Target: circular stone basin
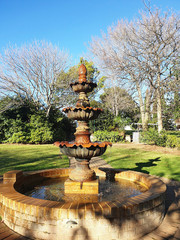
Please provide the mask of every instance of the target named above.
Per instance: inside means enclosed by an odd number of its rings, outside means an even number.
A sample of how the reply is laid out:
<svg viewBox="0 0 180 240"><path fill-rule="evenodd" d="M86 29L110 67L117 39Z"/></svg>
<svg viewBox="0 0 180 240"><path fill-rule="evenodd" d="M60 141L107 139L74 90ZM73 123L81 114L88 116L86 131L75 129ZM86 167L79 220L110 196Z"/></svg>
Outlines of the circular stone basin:
<svg viewBox="0 0 180 240"><path fill-rule="evenodd" d="M28 174L21 171L12 171L8 172L3 175L3 183L0 184L0 214L5 224L13 230L32 239L57 240L61 239L68 240L89 239L98 240L111 239L109 240L141 239L142 236L152 231L160 225L164 216L165 202L165 197L166 185L160 179L146 174L130 171L126 171L110 169L94 169L98 178L109 176L114 176L115 181L129 181L148 190L137 195L133 193L127 196L121 198L121 194L115 200L112 193L112 199L105 199L99 202L93 201L86 202L76 201L69 201L69 198L58 201L47 200L35 198L21 194L29 188L30 189L43 181L48 179L67 178L71 171L70 167L66 169L58 169L46 170Z"/></svg>

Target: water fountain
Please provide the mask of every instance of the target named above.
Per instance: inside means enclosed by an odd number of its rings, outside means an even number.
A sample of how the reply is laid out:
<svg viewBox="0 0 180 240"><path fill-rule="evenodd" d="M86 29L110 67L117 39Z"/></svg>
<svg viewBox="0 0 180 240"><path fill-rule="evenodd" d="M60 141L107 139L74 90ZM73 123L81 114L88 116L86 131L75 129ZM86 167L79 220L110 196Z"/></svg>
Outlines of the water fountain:
<svg viewBox="0 0 180 240"><path fill-rule="evenodd" d="M75 140L72 142L59 142L55 143L60 147L61 152L76 159L76 167L73 169L69 168L45 170L32 173L24 173L21 171L9 171L3 175L3 183L0 184L0 213L6 225L17 232L32 239L41 239L46 240L55 239L76 240L85 239L90 240L141 239L142 236L156 228L162 221L164 214L164 199L166 187L164 183L158 178L142 173L117 169L90 169L89 164L92 157L99 156L103 154L110 142L91 142L88 121L94 119L96 119L102 110L98 108L91 108L86 94L90 92L96 87L96 84L86 80L86 68L82 64L79 69L79 80L71 85L72 89L79 94L79 98L74 108L69 107L62 110L71 118L78 121L78 126L75 133ZM50 179L53 183L60 182L58 189L53 190L49 184L43 183ZM111 184L111 180L116 184L123 185L123 190L115 187ZM108 189L110 198L102 198L102 196ZM129 187L131 189L125 197L124 194ZM42 197L51 195L51 199ZM132 190L134 187L137 191ZM103 182L100 178L104 178ZM102 185L105 186L102 190Z"/></svg>
<svg viewBox="0 0 180 240"><path fill-rule="evenodd" d="M94 170L90 169L89 164L90 159L93 157L102 155L105 151L108 145L112 144L108 142L91 142L90 137L89 121L97 118L100 113L101 113L102 109L98 108L94 108L90 107L90 104L86 93L92 92L97 85L94 83L86 80L87 71L85 65L82 64L79 68L79 80L76 82L71 84L73 91L79 93L79 98L76 104L75 108L68 107L63 109L63 110L67 115L70 118L78 121L78 126L75 133L75 142L60 142L59 146L62 153L71 157L75 157L76 161L76 167L71 172L68 179L65 183L65 193L69 193L78 194L82 193L91 194L98 194L98 181ZM82 183L86 182L86 184Z"/></svg>

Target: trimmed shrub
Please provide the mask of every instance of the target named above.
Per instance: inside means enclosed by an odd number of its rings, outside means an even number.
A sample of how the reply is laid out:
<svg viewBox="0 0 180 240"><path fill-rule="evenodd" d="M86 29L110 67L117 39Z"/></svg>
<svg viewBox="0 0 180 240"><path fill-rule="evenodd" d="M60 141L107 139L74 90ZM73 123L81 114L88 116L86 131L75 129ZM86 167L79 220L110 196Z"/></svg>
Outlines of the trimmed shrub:
<svg viewBox="0 0 180 240"><path fill-rule="evenodd" d="M9 138L5 141L7 142L12 143L26 143L27 142L27 138L28 138L25 134L25 132L21 131L13 133L13 135Z"/></svg>
<svg viewBox="0 0 180 240"><path fill-rule="evenodd" d="M145 131L141 133L141 142L146 143L150 145L153 145L164 146L162 147L166 146L167 135L166 132L163 131L159 134L157 130L153 128L151 128L147 131Z"/></svg>
<svg viewBox="0 0 180 240"><path fill-rule="evenodd" d="M173 135L168 135L167 137L166 146L172 148L176 148L180 149L180 137Z"/></svg>
<svg viewBox="0 0 180 240"><path fill-rule="evenodd" d="M167 136L166 132L165 131L161 131L160 134L158 132L158 138L156 140L155 145L161 146L164 147L166 146Z"/></svg>
<svg viewBox="0 0 180 240"><path fill-rule="evenodd" d="M45 110L39 108L29 101L24 103L24 105L19 106L15 106L7 110L0 114L0 143L52 143L56 141L60 141L65 140L72 141L73 137L72 134L75 130L73 121L68 119L60 110L52 107L49 115L47 118Z"/></svg>
<svg viewBox="0 0 180 240"><path fill-rule="evenodd" d="M99 131L94 132L93 135L97 141L106 141L115 142L119 142L124 140L124 138L121 133L120 133L117 131L111 131L111 132L104 130L106 131L97 130Z"/></svg>
<svg viewBox="0 0 180 240"><path fill-rule="evenodd" d="M125 135L128 135L133 136L133 132L135 132L135 130L125 130Z"/></svg>
<svg viewBox="0 0 180 240"><path fill-rule="evenodd" d="M170 136L168 135L179 137L180 139L180 131L167 131L167 135Z"/></svg>
<svg viewBox="0 0 180 240"><path fill-rule="evenodd" d="M165 147L176 148L180 149L180 133L176 131L177 132L168 132L162 131L159 135L158 131L152 128L147 131L142 132L141 135L141 142L146 143L152 145L162 146Z"/></svg>
<svg viewBox="0 0 180 240"><path fill-rule="evenodd" d="M114 120L114 116L111 112L106 109L99 115L99 117L98 118L89 122L90 129L94 132L99 131L110 131L114 129L115 129Z"/></svg>
<svg viewBox="0 0 180 240"><path fill-rule="evenodd" d="M45 118L39 115L32 115L30 119L30 124L29 122L30 130L30 143L47 143L52 141L53 137L53 133L51 127L51 126L48 122L48 121L44 119Z"/></svg>
<svg viewBox="0 0 180 240"><path fill-rule="evenodd" d="M6 119L4 123L4 141L2 142L11 143L25 143L27 142L29 138L28 133L28 129L25 124L24 124L20 118L16 118L18 119Z"/></svg>
<svg viewBox="0 0 180 240"><path fill-rule="evenodd" d="M74 128L72 123L66 116L62 115L62 116L57 117L55 121L52 123L53 135L53 141L72 141L73 135L72 137L74 130L75 132L75 128Z"/></svg>
<svg viewBox="0 0 180 240"><path fill-rule="evenodd" d="M155 143L155 139L159 138L158 137L158 133L155 129L151 128L147 131L145 131L141 133L140 137L140 141L147 144L152 145L156 144Z"/></svg>

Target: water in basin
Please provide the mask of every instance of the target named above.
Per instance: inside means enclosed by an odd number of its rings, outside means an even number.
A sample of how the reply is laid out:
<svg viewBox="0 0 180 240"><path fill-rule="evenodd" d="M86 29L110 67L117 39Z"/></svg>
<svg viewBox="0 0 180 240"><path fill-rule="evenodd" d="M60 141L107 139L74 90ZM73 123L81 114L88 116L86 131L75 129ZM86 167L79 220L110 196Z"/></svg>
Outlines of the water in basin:
<svg viewBox="0 0 180 240"><path fill-rule="evenodd" d="M118 179L114 181L110 181L100 176L99 181L99 193L97 198L93 198L93 202L111 201L120 200L122 201L127 199L128 198L139 195L143 192L144 192L148 189L146 187L140 184L135 183L131 181L123 179ZM55 178L51 179L48 179L44 180L39 184L35 186L32 186L31 190L28 191L24 193L27 197L28 196L35 198L62 202L70 202L75 200L75 196L72 194L68 195L64 194L64 183L67 178L59 178L53 179ZM82 194L81 196L82 200L85 200L85 202L92 202L92 197L87 194Z"/></svg>

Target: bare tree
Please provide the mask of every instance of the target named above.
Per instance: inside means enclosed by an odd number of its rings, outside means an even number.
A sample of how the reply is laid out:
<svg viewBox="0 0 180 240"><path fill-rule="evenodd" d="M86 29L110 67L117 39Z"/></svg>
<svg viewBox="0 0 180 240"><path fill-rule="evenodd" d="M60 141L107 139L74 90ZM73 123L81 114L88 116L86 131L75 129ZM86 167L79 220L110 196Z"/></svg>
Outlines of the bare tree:
<svg viewBox="0 0 180 240"><path fill-rule="evenodd" d="M137 107L136 103L132 100L132 98L125 90L120 88L116 86L117 87L106 88L104 89L104 93L100 96L101 100L106 108L116 116L118 116L119 113L134 112L136 111Z"/></svg>
<svg viewBox="0 0 180 240"><path fill-rule="evenodd" d="M64 101L64 95L68 91L69 85L67 80L57 81L58 76L66 69L68 65L69 57L67 53L61 50L57 47L49 43L43 41L39 42L36 41L31 44L20 47L10 47L4 51L4 53L0 55L0 96L7 96L16 97L22 100L29 99L46 110L47 117L53 105L57 105L62 106ZM59 89L60 99L57 95L57 87Z"/></svg>
<svg viewBox="0 0 180 240"><path fill-rule="evenodd" d="M170 71L175 62L179 55L180 33L180 20L178 16L173 13L170 14L166 13L163 16L158 9L151 13L151 9L148 9L148 14L142 11L141 18L137 21L138 29L135 25L131 26L131 31L134 37L132 47L142 56L138 57L136 53L136 58L141 64L144 72L151 85L154 89L156 93L157 107L158 129L159 133L163 129L162 121L162 104L161 99L164 93L168 90L173 80L170 76Z"/></svg>
<svg viewBox="0 0 180 240"><path fill-rule="evenodd" d="M118 24L109 28L107 34L103 34L101 39L94 39L90 45L90 49L94 56L94 61L99 65L99 69L104 71L110 78L115 75L120 85L126 86L129 91L136 90L132 93L137 93L140 107L143 129L147 129L147 124L149 117L149 112L153 94L156 92L157 104L158 126L159 133L162 129L162 114L161 97L165 90L169 89L172 80L170 77L170 71L179 54L179 42L180 38L179 25L180 21L178 16L173 13L169 13L161 14L157 8L153 13L149 7L147 12L141 12L141 13L139 18L131 22L123 21L119 21Z"/></svg>

